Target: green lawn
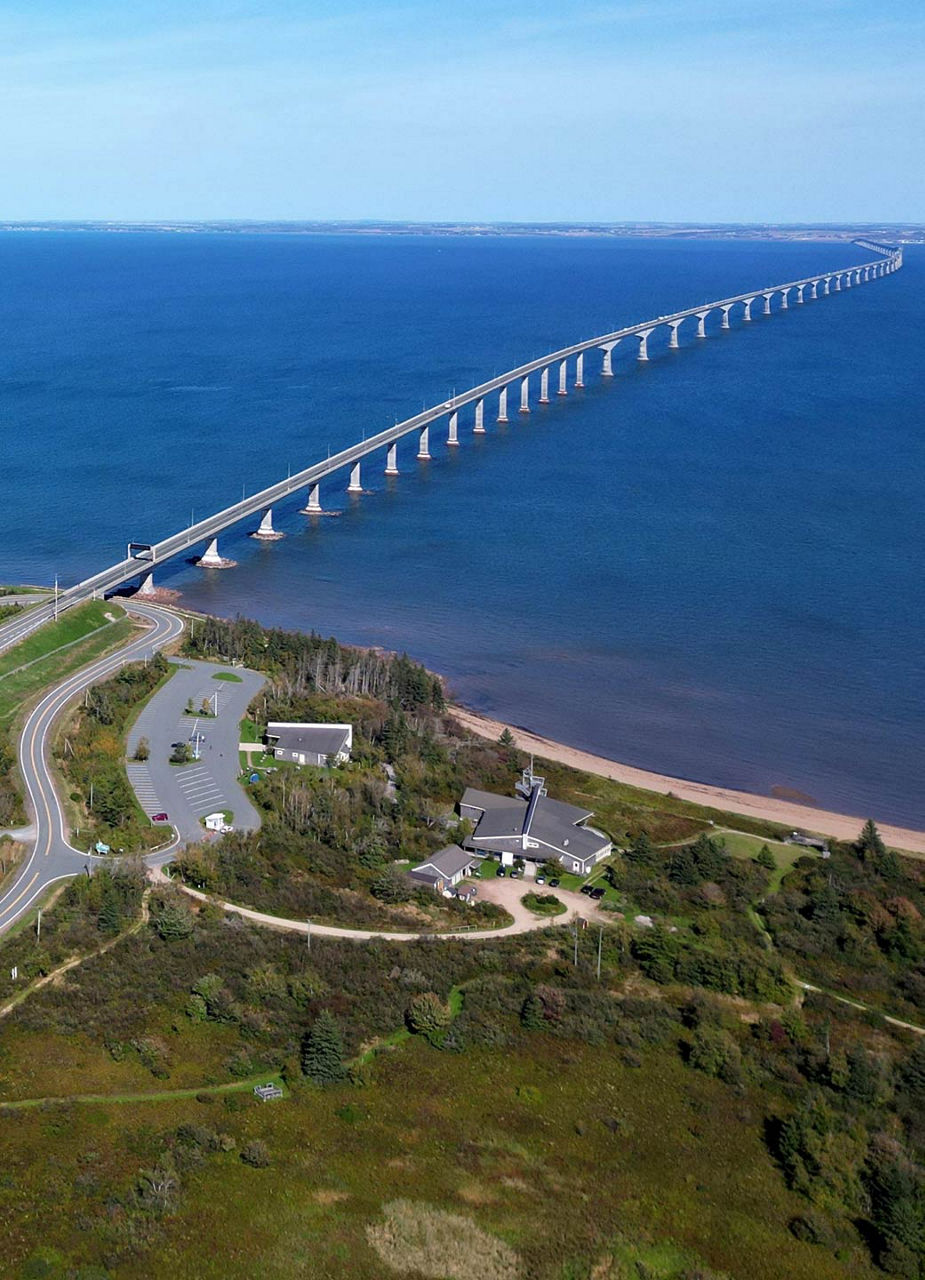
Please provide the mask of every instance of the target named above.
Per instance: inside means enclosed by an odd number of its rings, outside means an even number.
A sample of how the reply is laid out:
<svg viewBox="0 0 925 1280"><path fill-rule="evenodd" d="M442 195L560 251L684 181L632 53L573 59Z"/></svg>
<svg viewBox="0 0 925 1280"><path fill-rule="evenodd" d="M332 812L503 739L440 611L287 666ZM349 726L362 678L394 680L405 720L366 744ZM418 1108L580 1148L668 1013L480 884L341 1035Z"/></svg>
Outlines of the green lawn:
<svg viewBox="0 0 925 1280"><path fill-rule="evenodd" d="M263 740L263 729L256 722L246 717L240 721L240 734L239 741L245 743L261 743Z"/></svg>
<svg viewBox="0 0 925 1280"><path fill-rule="evenodd" d="M533 913L542 916L555 916L564 913L567 909L560 899L556 898L554 893L547 894L542 891L542 885L539 893L529 892L523 895L521 902ZM542 899L552 899L552 901L546 901Z"/></svg>
<svg viewBox="0 0 925 1280"><path fill-rule="evenodd" d="M726 829L717 829L714 834L723 841L728 851L732 856L742 859L754 859L765 843L773 854L777 867L771 878L770 892L775 893L779 890L782 879L790 871L797 860L808 855L815 857L821 856L813 850L798 846L765 839L761 837Z"/></svg>
<svg viewBox="0 0 925 1280"><path fill-rule="evenodd" d="M243 683L242 678L236 674L230 671L222 671L213 674L212 679L219 681L238 683Z"/></svg>

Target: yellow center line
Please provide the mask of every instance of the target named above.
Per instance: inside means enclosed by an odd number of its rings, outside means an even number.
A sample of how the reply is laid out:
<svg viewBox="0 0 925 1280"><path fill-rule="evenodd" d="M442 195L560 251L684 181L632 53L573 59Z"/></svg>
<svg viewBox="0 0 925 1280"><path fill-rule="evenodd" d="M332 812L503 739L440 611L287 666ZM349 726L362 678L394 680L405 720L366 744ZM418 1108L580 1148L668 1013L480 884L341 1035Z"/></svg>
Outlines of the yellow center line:
<svg viewBox="0 0 925 1280"><path fill-rule="evenodd" d="M6 907L0 913L0 918L8 914L12 909L28 891L38 878L39 873L36 871L32 878L16 898Z"/></svg>

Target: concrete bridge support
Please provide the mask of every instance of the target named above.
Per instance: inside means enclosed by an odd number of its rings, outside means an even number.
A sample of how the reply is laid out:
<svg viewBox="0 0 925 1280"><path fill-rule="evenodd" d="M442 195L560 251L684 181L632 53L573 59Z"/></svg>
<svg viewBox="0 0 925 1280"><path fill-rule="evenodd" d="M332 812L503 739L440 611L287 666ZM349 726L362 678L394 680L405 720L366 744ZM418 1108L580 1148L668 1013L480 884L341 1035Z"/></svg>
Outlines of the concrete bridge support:
<svg viewBox="0 0 925 1280"><path fill-rule="evenodd" d="M562 359L559 364L558 390L557 393L558 396L567 396L568 392L567 383L568 366L567 359Z"/></svg>
<svg viewBox="0 0 925 1280"><path fill-rule="evenodd" d="M705 327L705 322L710 313L710 310L697 313L698 325L696 338L702 339L706 339L707 335Z"/></svg>
<svg viewBox="0 0 925 1280"><path fill-rule="evenodd" d="M458 432L458 412L454 411L450 416L448 426L448 432L447 445L452 447L459 445Z"/></svg>
<svg viewBox="0 0 925 1280"><path fill-rule="evenodd" d="M473 434L485 434L484 419L484 399L479 399L475 405Z"/></svg>
<svg viewBox="0 0 925 1280"><path fill-rule="evenodd" d="M834 284L834 291L836 292L841 291L841 277L840 273L833 276Z"/></svg>
<svg viewBox="0 0 925 1280"><path fill-rule="evenodd" d="M148 597L157 595L157 591L154 585L153 571L143 575L140 585L135 594L141 597Z"/></svg>
<svg viewBox="0 0 925 1280"><path fill-rule="evenodd" d="M250 536L256 539L266 541L274 541L282 539L285 535L275 530L273 526L272 513L272 506L265 511L257 530L252 532Z"/></svg>
<svg viewBox="0 0 925 1280"><path fill-rule="evenodd" d="M525 375L521 380L521 388L519 414L530 414L529 395L529 375Z"/></svg>
<svg viewBox="0 0 925 1280"><path fill-rule="evenodd" d="M212 539L203 555L198 558L197 564L201 567L205 568L224 569L234 567L235 561L222 557L218 552L217 537Z"/></svg>
<svg viewBox="0 0 925 1280"><path fill-rule="evenodd" d="M781 290L782 297L781 310L785 310L789 308L789 287Z"/></svg>
<svg viewBox="0 0 925 1280"><path fill-rule="evenodd" d="M350 478L347 489L347 492L351 494L361 494L364 492L361 480L361 463L357 462L351 469Z"/></svg>
<svg viewBox="0 0 925 1280"><path fill-rule="evenodd" d="M801 284L796 286L797 300L797 304L804 304L804 291L807 285Z"/></svg>
<svg viewBox="0 0 925 1280"><path fill-rule="evenodd" d="M575 388L584 388L583 372L584 366L584 352L577 354L576 363L576 371Z"/></svg>
<svg viewBox="0 0 925 1280"><path fill-rule="evenodd" d="M751 308L752 304L755 300L755 297L750 297L743 300L744 311L743 316L743 321L748 322L752 321Z"/></svg>
<svg viewBox="0 0 925 1280"><path fill-rule="evenodd" d="M732 304L722 306L722 317L721 328L725 330L730 330L729 314Z"/></svg>
<svg viewBox="0 0 925 1280"><path fill-rule="evenodd" d="M670 336L668 345L670 349L675 350L679 348L678 332L680 327L681 321L675 321L670 324Z"/></svg>
<svg viewBox="0 0 925 1280"><path fill-rule="evenodd" d="M505 385L499 392L499 400L497 421L500 423L506 423L509 421L507 409L508 389Z"/></svg>
<svg viewBox="0 0 925 1280"><path fill-rule="evenodd" d="M549 393L549 367L547 366L541 370L540 385L540 389L539 404L547 404L550 402Z"/></svg>
<svg viewBox="0 0 925 1280"><path fill-rule="evenodd" d="M639 341L639 350L637 356L637 361L648 361L649 359L647 348L647 344L648 338L653 331L652 329L637 332L636 336Z"/></svg>
<svg viewBox="0 0 925 1280"><path fill-rule="evenodd" d="M393 442L388 449L386 465L384 472L385 475L394 477L400 475L397 463L397 442Z"/></svg>
<svg viewBox="0 0 925 1280"><path fill-rule="evenodd" d="M811 300L816 300L818 297L818 287L819 281L814 279L811 283L811 292L810 296Z"/></svg>
<svg viewBox="0 0 925 1280"><path fill-rule="evenodd" d="M419 441L419 446L417 454L417 459L422 461L426 460L430 460L431 456L429 449L429 427L425 426L420 432Z"/></svg>
<svg viewBox="0 0 925 1280"><path fill-rule="evenodd" d="M826 277L823 282L824 288L824 296L828 296L830 294L831 284L831 277Z"/></svg>
<svg viewBox="0 0 925 1280"><path fill-rule="evenodd" d="M764 293L762 296L764 300L763 315L768 316L772 314L771 307L771 300L773 296L773 290L772 292Z"/></svg>
<svg viewBox="0 0 925 1280"><path fill-rule="evenodd" d="M608 378L613 377L612 358L613 349L619 343L614 343L606 345L601 348L603 354L602 373L602 377Z"/></svg>
<svg viewBox="0 0 925 1280"><path fill-rule="evenodd" d="M301 509L301 513L310 515L315 514L322 514L322 508L320 500L320 484L316 482L310 486L307 502L305 507Z"/></svg>

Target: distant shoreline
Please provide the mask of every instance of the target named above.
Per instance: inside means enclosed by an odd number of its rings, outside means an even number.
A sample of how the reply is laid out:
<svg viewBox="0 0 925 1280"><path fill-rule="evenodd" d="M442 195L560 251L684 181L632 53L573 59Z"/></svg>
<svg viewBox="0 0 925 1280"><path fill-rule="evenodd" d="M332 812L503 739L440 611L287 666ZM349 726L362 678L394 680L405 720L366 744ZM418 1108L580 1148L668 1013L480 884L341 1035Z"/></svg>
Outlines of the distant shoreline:
<svg viewBox="0 0 925 1280"><path fill-rule="evenodd" d="M882 238L903 244L925 243L925 223L848 224L770 224L630 222L599 223L465 222L413 222L377 220L217 220L195 221L160 219L133 221L89 220L62 221L11 220L0 222L0 232L37 233L60 231L117 234L145 233L197 235L203 234L300 236L304 235L411 236L478 238L499 238L523 236L562 238L749 240L851 244L857 237Z"/></svg>
<svg viewBox="0 0 925 1280"><path fill-rule="evenodd" d="M466 729L489 740L497 740L505 727L510 730L518 748L571 767L656 793L671 794L685 801L813 832L841 840L855 840L865 818L837 813L785 800L677 778L641 769L562 744L524 729L502 723L457 704L449 706L449 713ZM925 856L925 832L877 822L885 843L899 851Z"/></svg>

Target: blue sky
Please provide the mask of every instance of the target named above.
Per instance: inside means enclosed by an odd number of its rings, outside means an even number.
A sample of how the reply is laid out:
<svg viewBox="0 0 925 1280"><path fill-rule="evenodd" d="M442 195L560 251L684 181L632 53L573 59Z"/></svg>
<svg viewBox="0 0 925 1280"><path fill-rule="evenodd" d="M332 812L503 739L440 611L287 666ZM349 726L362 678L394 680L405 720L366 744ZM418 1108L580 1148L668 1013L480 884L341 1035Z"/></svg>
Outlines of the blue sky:
<svg viewBox="0 0 925 1280"><path fill-rule="evenodd" d="M513 0L303 1L133 0L7 0L0 8L0 219L361 218L500 220L925 221L925 7L920 0L566 0Z"/></svg>

